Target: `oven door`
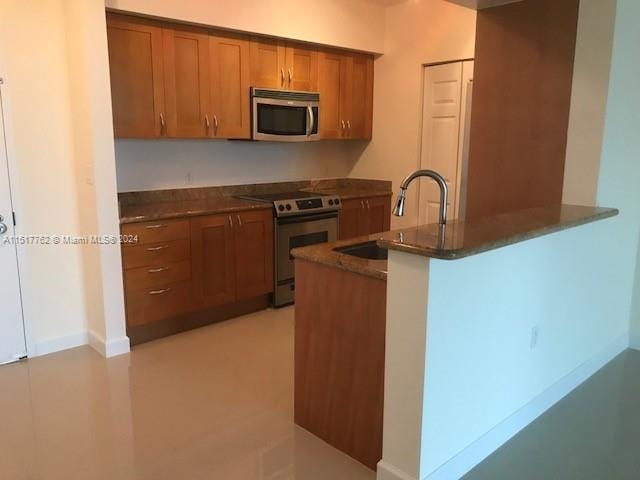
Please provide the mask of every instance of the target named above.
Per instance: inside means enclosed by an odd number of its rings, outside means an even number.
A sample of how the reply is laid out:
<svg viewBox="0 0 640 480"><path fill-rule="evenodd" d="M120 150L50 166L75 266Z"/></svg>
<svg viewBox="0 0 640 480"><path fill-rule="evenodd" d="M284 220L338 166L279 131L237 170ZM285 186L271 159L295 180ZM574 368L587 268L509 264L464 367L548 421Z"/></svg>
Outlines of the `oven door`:
<svg viewBox="0 0 640 480"><path fill-rule="evenodd" d="M299 101L280 99L253 97L252 108L253 125L252 130L252 136L253 140L268 141L302 142L319 140L319 102Z"/></svg>
<svg viewBox="0 0 640 480"><path fill-rule="evenodd" d="M295 248L321 243L338 241L338 213L329 213L297 217L281 218L276 219L276 261L275 276L276 283L274 305L279 306L292 303L294 299L294 260L290 252Z"/></svg>

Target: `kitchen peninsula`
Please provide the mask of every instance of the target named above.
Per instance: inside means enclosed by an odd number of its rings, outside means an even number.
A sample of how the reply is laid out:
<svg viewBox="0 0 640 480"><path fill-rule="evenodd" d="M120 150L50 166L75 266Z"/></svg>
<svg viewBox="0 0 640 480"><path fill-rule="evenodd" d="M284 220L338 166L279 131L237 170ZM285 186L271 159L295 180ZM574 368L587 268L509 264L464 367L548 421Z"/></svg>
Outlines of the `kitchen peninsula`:
<svg viewBox="0 0 640 480"><path fill-rule="evenodd" d="M513 368L527 368L526 360L518 359L514 352L524 343L529 353L528 333L536 325L545 333L567 322L562 313L574 308L584 311L580 304L600 290L603 279L587 280L590 263L600 263L596 255L606 239L607 222L591 223L618 215L615 209L562 205L513 212L475 220L451 222L444 227L434 224L378 234L329 245L312 246L295 250L299 295L296 307L295 422L374 470L378 466L379 478L398 478L380 472L407 472L407 478L424 478L475 439L471 436L455 437L461 419L467 419L466 431L477 404L487 409L489 416L507 416L501 406L517 407L522 395L500 400L500 392L478 382L485 377L474 371L479 365L513 375ZM388 260L361 259L335 249L364 244L370 257L382 256L371 245L372 240L388 252ZM549 338L541 343L540 351L562 348ZM555 310L543 310L544 305L555 305ZM583 283L569 281L577 274ZM478 396L475 402L468 402L468 395ZM472 433L480 434L483 421ZM515 365L502 365L507 358Z"/></svg>

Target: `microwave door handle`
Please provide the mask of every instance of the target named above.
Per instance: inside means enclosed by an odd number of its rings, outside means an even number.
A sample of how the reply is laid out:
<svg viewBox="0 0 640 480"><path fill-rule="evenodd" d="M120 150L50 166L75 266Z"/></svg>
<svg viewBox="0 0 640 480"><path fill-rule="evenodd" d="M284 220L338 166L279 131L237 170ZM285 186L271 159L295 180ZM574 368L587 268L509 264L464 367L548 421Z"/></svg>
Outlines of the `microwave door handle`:
<svg viewBox="0 0 640 480"><path fill-rule="evenodd" d="M308 105L307 110L309 118L308 128L307 135L311 136L312 133L315 125L315 121L312 107Z"/></svg>

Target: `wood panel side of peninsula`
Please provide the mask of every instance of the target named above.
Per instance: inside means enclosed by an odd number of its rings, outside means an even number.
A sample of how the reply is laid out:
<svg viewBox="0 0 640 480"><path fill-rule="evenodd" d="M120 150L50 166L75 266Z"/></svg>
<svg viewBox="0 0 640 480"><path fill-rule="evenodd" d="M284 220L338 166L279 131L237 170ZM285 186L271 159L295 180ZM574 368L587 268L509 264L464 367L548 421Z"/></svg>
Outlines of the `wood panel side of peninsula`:
<svg viewBox="0 0 640 480"><path fill-rule="evenodd" d="M312 262L296 259L295 351L295 423L374 470L382 456L382 440L386 307L386 281Z"/></svg>

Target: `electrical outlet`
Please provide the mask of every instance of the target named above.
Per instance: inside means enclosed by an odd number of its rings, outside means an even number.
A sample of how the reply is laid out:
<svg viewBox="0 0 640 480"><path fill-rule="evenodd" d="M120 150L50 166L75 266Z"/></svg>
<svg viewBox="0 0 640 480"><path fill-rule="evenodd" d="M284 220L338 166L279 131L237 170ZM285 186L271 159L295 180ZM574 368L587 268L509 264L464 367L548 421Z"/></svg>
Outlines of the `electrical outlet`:
<svg viewBox="0 0 640 480"><path fill-rule="evenodd" d="M539 327L540 326L536 325L532 327L531 332L530 343L530 347L532 350L536 348L538 343L539 333Z"/></svg>

